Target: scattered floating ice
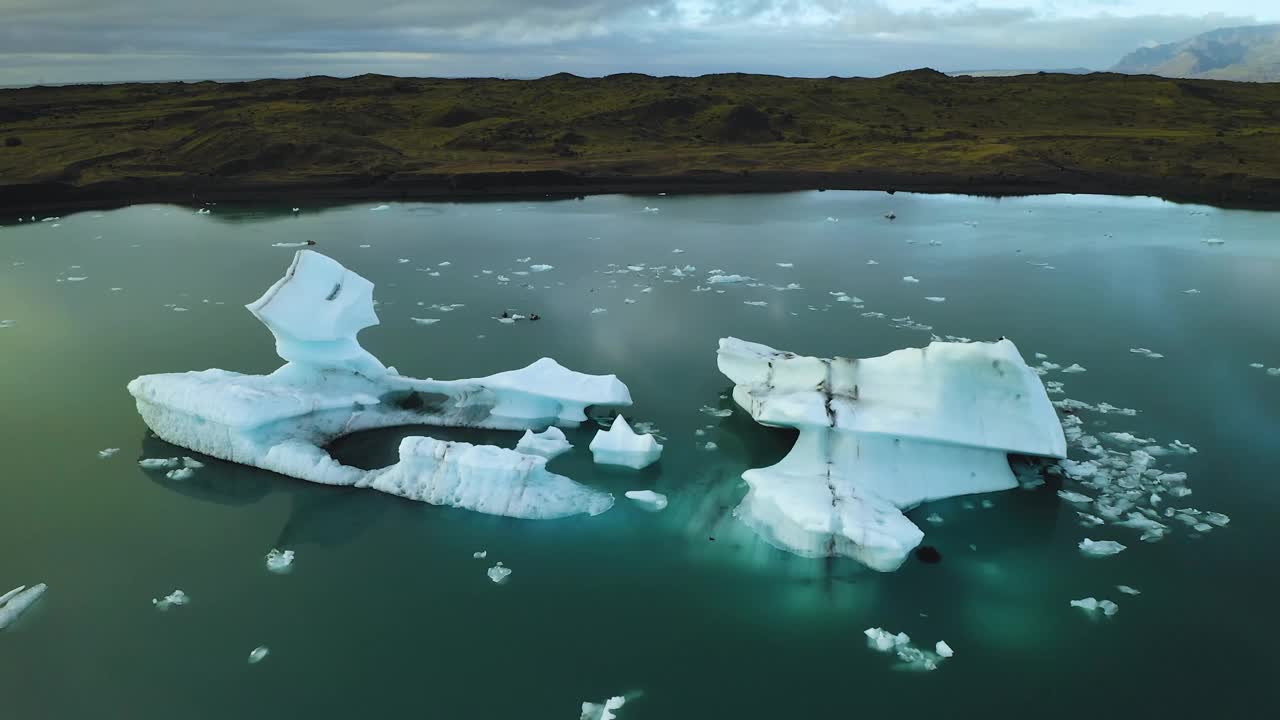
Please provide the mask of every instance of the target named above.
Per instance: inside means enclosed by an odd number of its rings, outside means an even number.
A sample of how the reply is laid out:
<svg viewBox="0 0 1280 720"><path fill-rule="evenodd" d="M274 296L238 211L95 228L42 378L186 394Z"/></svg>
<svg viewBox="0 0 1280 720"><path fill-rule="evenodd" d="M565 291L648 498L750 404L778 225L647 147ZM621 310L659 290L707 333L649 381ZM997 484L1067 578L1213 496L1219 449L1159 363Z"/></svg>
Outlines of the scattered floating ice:
<svg viewBox="0 0 1280 720"><path fill-rule="evenodd" d="M831 223L838 223L840 219L830 216L828 216L825 220L826 222Z"/></svg>
<svg viewBox="0 0 1280 720"><path fill-rule="evenodd" d="M708 441L701 446L703 450L710 451L714 451L718 449L717 443L710 441Z"/></svg>
<svg viewBox="0 0 1280 720"><path fill-rule="evenodd" d="M248 664L257 664L267 657L270 651L268 647L264 646L257 646L249 655L248 660ZM384 208L387 206L381 206Z"/></svg>
<svg viewBox="0 0 1280 720"><path fill-rule="evenodd" d="M1271 376L1280 376L1280 366L1275 368L1267 368L1266 373Z"/></svg>
<svg viewBox="0 0 1280 720"><path fill-rule="evenodd" d="M554 269L554 266L547 264L536 264L530 266L530 270L534 272L543 272L548 271Z"/></svg>
<svg viewBox="0 0 1280 720"><path fill-rule="evenodd" d="M598 307L591 310L591 314L599 314L606 313L608 309L602 308L598 308Z"/></svg>
<svg viewBox="0 0 1280 720"><path fill-rule="evenodd" d="M295 552L292 550L281 550L274 548L265 556L265 563L268 571L277 574L286 574L292 571L292 564L295 558Z"/></svg>
<svg viewBox="0 0 1280 720"><path fill-rule="evenodd" d="M0 320L0 329L8 328L12 327L16 325L16 320L9 319Z"/></svg>
<svg viewBox="0 0 1280 720"><path fill-rule="evenodd" d="M793 268L795 263L786 262L777 262L776 265L781 268Z"/></svg>
<svg viewBox="0 0 1280 720"><path fill-rule="evenodd" d="M0 631L16 622L24 612L40 598L47 589L47 584L41 583L29 588L25 586L19 586L7 592L0 596Z"/></svg>
<svg viewBox="0 0 1280 720"><path fill-rule="evenodd" d="M622 415L617 415L608 431L599 430L589 446L595 463L600 464L623 466L638 470L657 462L664 448L649 434L636 434Z"/></svg>
<svg viewBox="0 0 1280 720"><path fill-rule="evenodd" d="M1201 242L1207 245L1221 245L1225 244L1225 240L1218 238L1204 238Z"/></svg>
<svg viewBox="0 0 1280 720"><path fill-rule="evenodd" d="M1201 291L1192 287L1191 289L1183 290L1183 294L1194 295L1201 294Z"/></svg>
<svg viewBox="0 0 1280 720"><path fill-rule="evenodd" d="M937 296L929 296L924 298L925 300L936 303L940 303L945 302L946 298Z"/></svg>
<svg viewBox="0 0 1280 720"><path fill-rule="evenodd" d="M138 461L139 466L148 470L156 470L180 467L181 461L179 458L175 457L173 458L147 458Z"/></svg>
<svg viewBox="0 0 1280 720"><path fill-rule="evenodd" d="M473 552L472 558L476 559L486 559L488 554L486 549L481 551Z"/></svg>
<svg viewBox="0 0 1280 720"><path fill-rule="evenodd" d="M909 283L917 283L920 281L916 277L908 275L902 278L903 281Z"/></svg>
<svg viewBox="0 0 1280 720"><path fill-rule="evenodd" d="M1116 587L1118 591L1124 594L1134 596L1140 595L1141 591L1136 588L1126 585L1117 585Z"/></svg>
<svg viewBox="0 0 1280 720"><path fill-rule="evenodd" d="M945 521L940 515L936 513L932 513L926 518L926 522L933 524L941 524Z"/></svg>
<svg viewBox="0 0 1280 720"><path fill-rule="evenodd" d="M1069 604L1072 607L1079 608L1089 613L1095 613L1100 610L1105 616L1109 617L1115 615L1119 609L1117 604L1109 600L1098 600L1092 597L1089 597L1078 600L1071 600Z"/></svg>
<svg viewBox="0 0 1280 720"><path fill-rule="evenodd" d="M190 598L185 592L180 589L175 589L172 593L160 599L153 598L152 603L158 611L166 611L173 607L178 607L186 605L190 602Z"/></svg>
<svg viewBox="0 0 1280 720"><path fill-rule="evenodd" d="M716 417L723 418L731 416L733 412L732 408L726 408L718 409L704 404L700 409L702 413Z"/></svg>
<svg viewBox="0 0 1280 720"><path fill-rule="evenodd" d="M580 720L616 720L615 711L622 708L626 702L626 698L622 696L617 696L606 699L603 703L582 702Z"/></svg>
<svg viewBox="0 0 1280 720"><path fill-rule="evenodd" d="M769 303L766 301L744 301L743 305L762 307L767 306Z"/></svg>
<svg viewBox="0 0 1280 720"><path fill-rule="evenodd" d="M98 451L98 456L103 459L112 457L119 452L119 448L106 448Z"/></svg>
<svg viewBox="0 0 1280 720"><path fill-rule="evenodd" d="M1142 355L1154 359L1164 358L1163 354L1155 352L1147 348L1130 348L1128 352L1135 354Z"/></svg>
<svg viewBox="0 0 1280 720"><path fill-rule="evenodd" d="M191 468L182 468L174 469L166 472L165 477L170 480L181 481L188 480L194 475L194 471Z"/></svg>
<svg viewBox="0 0 1280 720"><path fill-rule="evenodd" d="M502 584L511 575L512 570L506 567L499 560L496 565L488 569L487 574L490 580L496 584Z"/></svg>
<svg viewBox="0 0 1280 720"><path fill-rule="evenodd" d="M873 259L869 259L866 263L868 265L879 265L878 261L877 261Z"/></svg>
<svg viewBox="0 0 1280 720"><path fill-rule="evenodd" d="M646 206L643 208L643 212L650 213L660 213L660 208Z"/></svg>
<svg viewBox="0 0 1280 720"><path fill-rule="evenodd" d="M531 430L526 430L516 446L516 451L523 453L541 456L550 460L572 449L572 445L567 440L566 436L560 428L553 426L540 433L535 433Z"/></svg>
<svg viewBox="0 0 1280 720"><path fill-rule="evenodd" d="M648 490L638 490L636 491L627 491L624 496L634 501L646 510L655 511L659 511L668 506L668 498L663 494Z"/></svg>
<svg viewBox="0 0 1280 720"><path fill-rule="evenodd" d="M1262 363L1255 363L1250 363L1249 367L1256 369L1262 369L1266 366Z"/></svg>
<svg viewBox="0 0 1280 720"><path fill-rule="evenodd" d="M1086 368L1078 364L1074 364L1062 369L1062 373L1080 373L1087 372Z"/></svg>
<svg viewBox="0 0 1280 720"><path fill-rule="evenodd" d="M431 325L440 322L440 319L436 318L425 318L411 317L410 319L415 323L419 325Z"/></svg>
<svg viewBox="0 0 1280 720"><path fill-rule="evenodd" d="M1115 555L1125 550L1127 546L1115 541L1096 541L1086 538L1080 542L1078 546L1081 552L1086 555L1092 557L1105 557Z"/></svg>
<svg viewBox="0 0 1280 720"><path fill-rule="evenodd" d="M720 274L712 274L707 279L707 284L729 284L749 281L753 278L735 274L728 275Z"/></svg>
<svg viewBox="0 0 1280 720"><path fill-rule="evenodd" d="M911 644L910 637L905 633L892 634L880 628L869 628L864 631L869 647L879 652L895 654L902 663L900 669L919 671L932 671L937 669L939 663L954 654L950 647L942 640L935 644L935 653L917 648Z"/></svg>

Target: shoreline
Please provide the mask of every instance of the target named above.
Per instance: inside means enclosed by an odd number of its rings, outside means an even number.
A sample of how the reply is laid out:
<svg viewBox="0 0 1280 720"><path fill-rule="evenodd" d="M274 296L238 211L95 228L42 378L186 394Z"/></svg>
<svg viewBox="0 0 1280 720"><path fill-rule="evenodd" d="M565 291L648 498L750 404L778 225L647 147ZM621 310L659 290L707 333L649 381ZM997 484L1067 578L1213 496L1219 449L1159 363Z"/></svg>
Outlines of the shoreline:
<svg viewBox="0 0 1280 720"><path fill-rule="evenodd" d="M332 176L275 182L199 177L156 179L133 178L83 185L52 183L0 185L0 211L23 213L62 210L113 209L136 204L163 203L200 205L212 202L298 202L319 200L334 203L362 201L478 201L500 199L563 199L606 194L732 194L840 190L972 195L1001 198L1056 194L1156 197L1170 202L1233 209L1280 211L1280 187L1264 189L1197 182L1173 178L1101 177L1065 172L1030 177L1005 173L982 176L855 171L839 172L770 171L746 173L713 171L670 175L581 175L566 171L546 170L378 177Z"/></svg>

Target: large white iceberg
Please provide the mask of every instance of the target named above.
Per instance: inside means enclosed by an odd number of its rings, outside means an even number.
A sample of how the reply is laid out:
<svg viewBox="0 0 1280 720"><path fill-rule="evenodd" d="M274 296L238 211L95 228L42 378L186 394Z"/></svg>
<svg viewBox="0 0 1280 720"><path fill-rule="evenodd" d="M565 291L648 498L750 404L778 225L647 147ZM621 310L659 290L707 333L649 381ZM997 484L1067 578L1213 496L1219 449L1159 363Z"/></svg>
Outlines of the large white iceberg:
<svg viewBox="0 0 1280 720"><path fill-rule="evenodd" d="M763 425L797 428L801 433L791 452L776 465L743 473L750 488L736 514L771 544L804 556L849 556L881 572L895 570L921 541L924 533L901 512L927 501L961 495L1011 489L1019 485L1007 461L1007 453L1063 458L1067 452L1064 433L1042 383L1008 339L992 343L933 343L924 349L908 348L870 359L804 357L731 337L719 341L718 368L735 383L733 399Z"/></svg>
<svg viewBox="0 0 1280 720"><path fill-rule="evenodd" d="M568 370L546 357L527 367L482 378L445 381L404 377L364 350L355 338L360 329L379 323L373 307L371 283L325 255L299 250L285 276L248 307L275 335L277 352L288 363L269 375L248 375L220 370L140 376L127 385L146 424L163 440L219 458L322 484L368 487L427 502L522 518L551 518L583 513L596 514L610 508L613 497L544 470L545 458L508 450L414 437L401 442L399 464L370 472L339 463L323 448L336 438L359 431L405 425L468 427L507 430L541 430L554 425L572 428L586 419L586 407L631 405L628 388L614 376L591 376Z"/></svg>

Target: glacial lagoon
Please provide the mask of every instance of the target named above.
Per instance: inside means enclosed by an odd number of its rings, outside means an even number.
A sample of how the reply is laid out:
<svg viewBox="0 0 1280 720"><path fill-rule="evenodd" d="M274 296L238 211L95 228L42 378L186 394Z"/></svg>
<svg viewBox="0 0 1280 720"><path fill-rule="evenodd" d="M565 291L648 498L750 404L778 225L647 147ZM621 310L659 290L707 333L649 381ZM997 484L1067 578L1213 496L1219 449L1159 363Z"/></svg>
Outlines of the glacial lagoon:
<svg viewBox="0 0 1280 720"><path fill-rule="evenodd" d="M1280 507L1280 326L1280 216L1137 199L1059 196L1007 199L816 191L778 195L590 197L585 200L362 204L337 207L150 206L6 219L0 229L0 349L4 353L0 494L0 591L45 581L49 592L0 637L1 691L12 717L336 717L411 713L431 717L575 718L584 702L627 696L618 718L894 716L996 717L1031 712L1047 718L1244 715L1276 696L1271 525ZM577 371L620 376L636 401L626 417L665 443L660 463L639 471L593 465L588 447L596 425L565 431L574 448L547 468L616 497L606 514L527 522L305 482L208 458L185 480L140 467L137 460L189 454L150 436L124 386L137 375L215 367L262 374L279 366L269 333L242 307L273 283L305 242L376 283L380 325L360 333L363 347L408 376L460 379L509 370L548 356ZM1168 532L1155 543L1114 522L1087 528L1069 494L1098 492L1050 473L1044 486L928 503L907 513L942 559L878 574L848 559L804 560L766 545L732 515L746 489L739 475L783 458L796 434L758 425L729 399L730 382L716 370L716 341L729 335L808 355L870 357L940 339L1013 340L1078 428L1116 456L1159 446L1151 468L1186 476L1187 495L1158 501ZM520 432L408 428L352 434L330 448L345 463L371 469L394 463L399 439L413 434L514 448ZM931 672L904 671L895 657L867 646L866 628L908 633L921 648L944 640L956 653ZM623 497L630 490L658 490L671 504L657 513ZM1086 538L1124 543L1119 555L1088 558L1077 546ZM268 572L265 557L274 548L296 553L288 574ZM1119 604L1112 617L1069 605L1089 596ZM178 588L190 602L161 611L153 604ZM512 573L499 585L487 573L499 560ZM1094 458L1076 439L1071 459Z"/></svg>

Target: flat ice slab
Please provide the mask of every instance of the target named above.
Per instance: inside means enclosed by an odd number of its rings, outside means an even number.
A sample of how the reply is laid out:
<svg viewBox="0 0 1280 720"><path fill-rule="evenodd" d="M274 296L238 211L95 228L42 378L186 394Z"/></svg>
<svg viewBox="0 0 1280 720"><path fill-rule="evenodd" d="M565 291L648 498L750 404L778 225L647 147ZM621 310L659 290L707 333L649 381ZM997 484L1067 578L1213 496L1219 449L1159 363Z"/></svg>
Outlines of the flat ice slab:
<svg viewBox="0 0 1280 720"><path fill-rule="evenodd" d="M219 369L143 376L128 383L144 421L162 440L212 456L323 484L368 487L426 502L516 517L545 518L604 512L612 503L612 496L544 471L557 437L549 431L530 438L545 455L409 437L401 445L401 463L370 472L341 464L323 448L338 437L363 430L406 425L485 428L503 430L544 430L552 426L574 427L586 419L585 410L591 406L624 407L632 403L627 387L613 375L595 376L571 371L545 357L524 368L480 378L440 381L402 376L362 349L355 336L361 329L379 323L373 305L373 284L329 258L309 250L298 251L285 276L247 308L275 335L277 353L288 362L270 375L246 375Z"/></svg>
<svg viewBox="0 0 1280 720"><path fill-rule="evenodd" d="M531 430L526 430L516 446L516 451L527 454L541 456L549 460L571 450L572 446L561 429L557 427L551 427L540 433L535 433Z"/></svg>
<svg viewBox="0 0 1280 720"><path fill-rule="evenodd" d="M44 582L31 587L20 586L0 595L0 630L4 629L18 620L21 615L43 595L47 588Z"/></svg>
<svg viewBox="0 0 1280 720"><path fill-rule="evenodd" d="M1011 489L1018 485L1006 459L1009 452L1063 459L1067 451L1063 430L1042 383L1008 339L992 343L933 343L922 349L910 348L868 359L805 357L733 338L720 340L718 368L735 383L733 400L762 425L798 428L801 434L791 452L776 465L743 473L750 488L736 515L772 544L802 556L849 556L881 572L896 570L923 538L923 532L901 512L927 501L968 494Z"/></svg>
<svg viewBox="0 0 1280 720"><path fill-rule="evenodd" d="M636 434L622 415L618 415L608 430L599 430L589 446L595 463L599 464L623 466L635 469L641 469L650 465L658 460L664 447L656 441L651 434Z"/></svg>

